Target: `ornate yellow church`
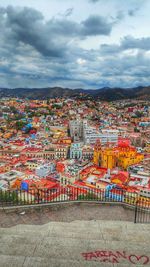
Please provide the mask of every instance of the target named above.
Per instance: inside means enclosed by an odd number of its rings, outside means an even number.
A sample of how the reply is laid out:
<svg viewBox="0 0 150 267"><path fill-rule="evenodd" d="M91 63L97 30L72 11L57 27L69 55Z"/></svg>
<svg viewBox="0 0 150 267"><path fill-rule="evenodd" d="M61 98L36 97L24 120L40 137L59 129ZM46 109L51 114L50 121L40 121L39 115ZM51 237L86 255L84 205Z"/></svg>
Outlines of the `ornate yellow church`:
<svg viewBox="0 0 150 267"><path fill-rule="evenodd" d="M97 141L94 148L94 155L93 160L94 164L98 165L104 168L108 168L111 169L116 167L120 167L125 170L130 166L134 164L136 164L142 161L144 157L144 155L143 154L137 153L136 149L130 145L130 143L126 140L121 139L118 143L118 146L114 147L110 147L110 146L108 143L106 147L102 147L99 139Z"/></svg>

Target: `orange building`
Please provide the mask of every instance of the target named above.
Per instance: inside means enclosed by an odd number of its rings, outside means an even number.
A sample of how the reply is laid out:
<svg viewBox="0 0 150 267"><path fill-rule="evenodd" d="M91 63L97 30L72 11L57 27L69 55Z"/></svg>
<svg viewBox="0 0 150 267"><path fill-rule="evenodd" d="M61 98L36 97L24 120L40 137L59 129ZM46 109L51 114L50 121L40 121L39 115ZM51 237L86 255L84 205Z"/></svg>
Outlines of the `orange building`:
<svg viewBox="0 0 150 267"><path fill-rule="evenodd" d="M63 173L65 170L65 165L61 162L57 162L56 164L56 168L57 172Z"/></svg>
<svg viewBox="0 0 150 267"><path fill-rule="evenodd" d="M93 160L95 164L100 166L104 168L108 168L111 169L117 167L121 167L121 168L126 170L129 166L136 164L142 161L144 157L144 155L140 153L137 153L136 149L132 146L130 144L129 140L124 139L120 139L118 143L118 146L114 147L109 147L109 145L106 147L101 147L100 141L98 140L95 145L94 151L94 155Z"/></svg>
<svg viewBox="0 0 150 267"><path fill-rule="evenodd" d="M123 186L121 185L127 186L129 179L129 177L128 172L121 172L117 174L116 174L111 177L111 182L114 184L118 184L116 185Z"/></svg>

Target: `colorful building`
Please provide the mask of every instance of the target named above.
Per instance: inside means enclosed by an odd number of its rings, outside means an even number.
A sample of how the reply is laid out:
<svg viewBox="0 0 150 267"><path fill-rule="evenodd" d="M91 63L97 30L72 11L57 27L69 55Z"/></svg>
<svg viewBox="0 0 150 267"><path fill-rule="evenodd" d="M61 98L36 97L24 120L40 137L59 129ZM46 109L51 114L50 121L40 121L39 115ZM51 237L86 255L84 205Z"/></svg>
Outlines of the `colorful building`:
<svg viewBox="0 0 150 267"><path fill-rule="evenodd" d="M70 150L70 159L81 159L82 157L82 150L81 143L75 143L71 145Z"/></svg>
<svg viewBox="0 0 150 267"><path fill-rule="evenodd" d="M121 167L121 168L126 170L129 166L136 164L140 162L144 159L144 155L140 153L138 153L134 147L130 145L130 143L128 140L122 139L118 142L118 146L114 147L109 147L109 144L107 144L107 147L102 147L100 141L98 140L95 145L94 152L93 162L97 165L98 165L104 168L108 168L111 169L117 167Z"/></svg>

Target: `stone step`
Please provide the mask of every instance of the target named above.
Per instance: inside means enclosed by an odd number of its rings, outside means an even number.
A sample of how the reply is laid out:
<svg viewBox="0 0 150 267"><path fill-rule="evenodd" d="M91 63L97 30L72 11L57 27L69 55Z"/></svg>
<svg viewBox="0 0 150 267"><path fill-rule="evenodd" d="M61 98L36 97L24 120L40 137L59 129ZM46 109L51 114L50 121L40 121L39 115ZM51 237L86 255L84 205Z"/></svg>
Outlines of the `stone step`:
<svg viewBox="0 0 150 267"><path fill-rule="evenodd" d="M118 242L126 244L130 243L131 245L138 244L139 246L143 246L143 244L149 245L150 242L149 241L150 239L148 235L146 239L143 236L142 240L141 237L137 235L138 236L129 236L125 238L116 236L117 235L104 235L103 237L98 235L96 236L91 235L91 237L88 233L83 235L79 234L78 235L74 233L64 233L55 235L55 233L50 234L46 234L30 233L27 232L24 234L21 233L16 235L15 236L20 236L20 240L23 240L24 237L24 242L28 243L33 242L33 239L36 242L40 242L40 240L45 238L48 237L48 238L53 240L56 239L56 240L60 238L63 239L70 240L68 239L82 240L83 243L86 239L88 243L89 242L92 240L94 240L94 242L102 241L107 242ZM2 243L3 238L1 237L0 239L0 243ZM10 233L9 235L8 233L7 236L11 237ZM7 242L7 238L5 238L6 243ZM27 239L26 236L29 236ZM11 236L13 236L12 239L14 236L14 235ZM17 238L14 239L17 240Z"/></svg>
<svg viewBox="0 0 150 267"><path fill-rule="evenodd" d="M0 267L5 267L9 266L14 267L62 267L85 267L115 267L146 266L150 266L150 225L142 225L125 222L89 221L75 221L70 223L53 222L43 225L19 225L9 228L0 228ZM103 260L111 260L111 262L100 262Z"/></svg>
<svg viewBox="0 0 150 267"><path fill-rule="evenodd" d="M49 258L64 259L79 260L83 260L82 252L83 253L85 253L99 251L125 251L128 255L132 254L133 255L146 255L150 257L150 255L149 246L143 244L143 246L135 245L126 245L122 244L119 242L102 242L94 243L86 242L82 243L82 240L77 240L81 242L74 243L72 245L72 240L69 240L68 243L65 243L66 240L64 238L64 242L59 242L58 238L57 241L54 245L43 240L42 239L40 243L29 243L27 244L22 242L18 243L1 243L0 246L0 255L8 255L25 256L32 257L30 256L39 257Z"/></svg>
<svg viewBox="0 0 150 267"><path fill-rule="evenodd" d="M25 261L26 257L22 256L13 256L0 254L0 267L23 267L23 265ZM28 266L30 266L29 264Z"/></svg>
<svg viewBox="0 0 150 267"><path fill-rule="evenodd" d="M139 225L137 226L141 228L145 227L149 227L148 226L147 224L134 224L134 222L124 221L119 221L103 220L87 220L89 221L81 220L74 220L70 222L67 222L51 221L43 225L35 225L38 226L47 226L48 224L57 225L71 225L69 224L74 225L80 225L80 227L81 227L86 225L87 226L97 225L101 224L103 227L103 225L106 226L106 221L108 226L112 226L113 227L121 225L119 226L121 226L127 223L129 227L132 226L130 227L134 226L133 227ZM32 223L31 226L33 226ZM26 223L25 226L27 225ZM15 227L14 225L13 227Z"/></svg>
<svg viewBox="0 0 150 267"><path fill-rule="evenodd" d="M29 227L24 228L24 224L17 227L7 228L0 228L0 236L7 235L17 235L30 236L34 237L35 236L39 236L40 238L49 236L47 237L64 238L71 238L93 240L105 240L122 241L122 240L126 241L142 243L148 243L150 239L150 231L138 231L124 228L117 228L113 229L108 227L101 229L102 228L92 229L86 229L86 227L83 229L73 227L70 226L69 228L62 227L56 226L50 227L52 226L47 226L47 229L38 228L35 226L32 231L32 229L28 228Z"/></svg>
<svg viewBox="0 0 150 267"><path fill-rule="evenodd" d="M24 229L29 229L33 230L34 228L38 229L46 229L50 227L58 227L56 226L68 228L73 227L77 228L78 224L80 227L80 229L85 229L85 227L91 229L96 229L101 228L101 229L105 228L109 228L113 229L118 228L120 229L125 228L133 230L139 229L143 231L148 230L150 230L150 224L135 224L132 222L112 221L114 222L110 221L96 220L98 221L75 221L67 223L65 222L50 222L46 224L42 225L30 225L24 224ZM19 224L9 228L15 229L23 226L21 225L23 224Z"/></svg>
<svg viewBox="0 0 150 267"><path fill-rule="evenodd" d="M134 264L127 260L127 263L119 261L121 262L115 264L107 262L93 261L81 261L73 260L57 259L53 258L49 259L50 258L36 257L30 257L16 256L4 255L0 255L0 267L47 267L94 267L132 267L134 266L143 267L144 265L139 262ZM145 266L149 266L150 265L145 265Z"/></svg>
<svg viewBox="0 0 150 267"><path fill-rule="evenodd" d="M29 259L31 258L26 258L24 265L24 267L92 267L90 266L95 267L131 267L135 266L135 264L133 264L128 261L123 263L115 264L107 262L93 261L82 261L72 260L56 259L50 258L52 259L42 258L35 258ZM138 265L137 263L136 266L140 267L144 266L139 263Z"/></svg>
<svg viewBox="0 0 150 267"><path fill-rule="evenodd" d="M112 228L125 228L133 230L134 229L141 229L142 231L150 229L150 224L135 224L132 222L114 221L108 221L100 220L94 221L96 220L93 220L89 221L81 221L63 222L50 222L46 224L42 225L24 225L24 228L31 229L37 228L42 229L49 227L57 226L61 227L60 226L67 228L72 227L76 227L79 225L80 225L80 229L89 228L91 229L91 227L94 228L100 227L101 228L107 228L105 227ZM21 226L21 224L17 225L10 228L17 228Z"/></svg>
<svg viewBox="0 0 150 267"><path fill-rule="evenodd" d="M146 242L138 242L137 239L130 240L130 242L125 242L124 240L120 240L92 239L75 238L67 237L52 236L48 236L40 237L42 236L31 234L33 235L21 234L19 235L4 235L0 236L0 246L3 246L8 244L13 247L13 244L18 245L16 246L24 244L25 245L34 245L38 246L39 245L43 245L49 247L53 246L54 247L59 245L60 246L66 246L64 247L70 246L79 247L82 243L82 246L87 247L94 248L95 250L99 248L107 248L111 249L112 247L115 249L121 248L122 249L129 249L134 247L137 250L141 250L139 249L146 250L147 252L147 248L149 245L150 241L146 239Z"/></svg>

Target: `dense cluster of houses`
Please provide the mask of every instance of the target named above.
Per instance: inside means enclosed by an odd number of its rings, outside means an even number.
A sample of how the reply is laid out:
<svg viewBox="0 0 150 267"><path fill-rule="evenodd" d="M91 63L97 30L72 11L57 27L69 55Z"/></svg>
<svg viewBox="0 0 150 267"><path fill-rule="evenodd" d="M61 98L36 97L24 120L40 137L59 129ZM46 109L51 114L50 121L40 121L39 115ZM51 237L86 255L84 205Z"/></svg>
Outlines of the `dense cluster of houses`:
<svg viewBox="0 0 150 267"><path fill-rule="evenodd" d="M71 198L73 194L69 193L72 187L75 190L79 188L81 194L86 194L86 189L100 190L107 189L111 184L115 187L123 189L128 192L145 192L146 196L150 196L150 109L149 102L145 102L141 100L129 100L110 102L101 102L97 100L77 98L38 100L20 99L4 98L0 100L0 169L0 190L20 190L23 192L29 192L31 199L33 198L39 189L51 190L51 196L41 192L40 199L57 198L66 195Z"/></svg>

